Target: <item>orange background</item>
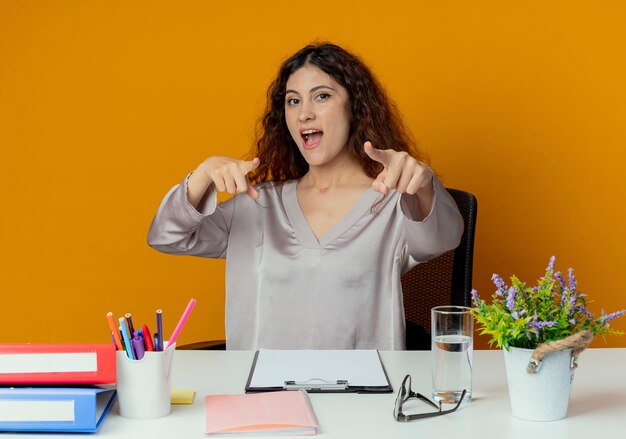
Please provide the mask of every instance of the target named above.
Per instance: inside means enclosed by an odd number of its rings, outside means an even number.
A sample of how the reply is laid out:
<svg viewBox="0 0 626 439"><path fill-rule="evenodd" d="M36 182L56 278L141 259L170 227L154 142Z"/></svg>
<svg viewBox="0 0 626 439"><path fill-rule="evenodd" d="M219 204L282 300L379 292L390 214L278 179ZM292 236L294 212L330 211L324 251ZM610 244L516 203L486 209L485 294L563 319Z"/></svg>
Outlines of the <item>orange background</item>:
<svg viewBox="0 0 626 439"><path fill-rule="evenodd" d="M468 1L360 2L354 6L326 0L305 4L289 1L258 2L68 1L0 0L0 238L1 342L109 342L105 313L133 313L136 322L152 322L155 308L164 308L166 336L192 296L199 302L178 342L183 343L223 337L224 262L159 254L146 245L146 231L163 195L209 154L240 156L248 150L267 87L283 59L312 40L331 40L363 56L386 86L446 185L474 192L480 203L475 258L474 285L485 298L492 293L491 274L516 275L530 283L541 276L550 256L557 255L557 269L575 268L581 289L592 295L594 312L626 308L624 280L626 237L623 168L626 157L626 5L619 1ZM626 346L626 337L613 337L595 346ZM615 328L626 330L625 318L615 321Z"/></svg>

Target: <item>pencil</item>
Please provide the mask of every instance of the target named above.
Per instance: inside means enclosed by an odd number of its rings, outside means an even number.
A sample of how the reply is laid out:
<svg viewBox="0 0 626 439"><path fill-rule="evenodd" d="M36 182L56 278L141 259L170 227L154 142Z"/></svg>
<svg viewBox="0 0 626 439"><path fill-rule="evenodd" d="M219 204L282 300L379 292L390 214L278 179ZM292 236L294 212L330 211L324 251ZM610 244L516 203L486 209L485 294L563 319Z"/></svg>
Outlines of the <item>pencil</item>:
<svg viewBox="0 0 626 439"><path fill-rule="evenodd" d="M108 312L106 316L115 342L116 348L118 350L124 350L113 318L113 314L112 312Z"/></svg>

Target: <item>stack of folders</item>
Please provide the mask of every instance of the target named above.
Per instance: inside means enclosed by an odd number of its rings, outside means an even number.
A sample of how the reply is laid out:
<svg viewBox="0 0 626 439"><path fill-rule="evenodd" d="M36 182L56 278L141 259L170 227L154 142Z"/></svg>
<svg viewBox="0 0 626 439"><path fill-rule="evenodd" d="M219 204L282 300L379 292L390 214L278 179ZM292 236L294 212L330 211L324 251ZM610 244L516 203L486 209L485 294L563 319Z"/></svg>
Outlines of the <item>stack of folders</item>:
<svg viewBox="0 0 626 439"><path fill-rule="evenodd" d="M308 394L303 390L283 391L248 394L218 395L210 395L205 397L206 433L210 436L276 436L299 435L314 435L319 433L319 425L311 404Z"/></svg>
<svg viewBox="0 0 626 439"><path fill-rule="evenodd" d="M0 431L61 432L96 432L116 397L115 389L105 384L114 384L116 380L116 363L115 346L111 344L74 344L70 345L18 344L0 344Z"/></svg>

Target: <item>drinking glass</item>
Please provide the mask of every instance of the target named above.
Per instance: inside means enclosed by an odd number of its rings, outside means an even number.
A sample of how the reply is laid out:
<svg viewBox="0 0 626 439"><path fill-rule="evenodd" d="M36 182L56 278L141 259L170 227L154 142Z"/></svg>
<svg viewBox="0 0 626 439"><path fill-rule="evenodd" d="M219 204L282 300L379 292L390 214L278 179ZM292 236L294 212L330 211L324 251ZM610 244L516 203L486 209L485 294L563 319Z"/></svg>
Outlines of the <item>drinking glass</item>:
<svg viewBox="0 0 626 439"><path fill-rule="evenodd" d="M469 307L455 306L440 306L432 308L431 315L432 330L431 334L432 364L432 379L433 383L432 396L434 400L446 403L456 404L461 398L465 401L470 401L472 392L473 333L473 318ZM465 396L461 396L465 389Z"/></svg>

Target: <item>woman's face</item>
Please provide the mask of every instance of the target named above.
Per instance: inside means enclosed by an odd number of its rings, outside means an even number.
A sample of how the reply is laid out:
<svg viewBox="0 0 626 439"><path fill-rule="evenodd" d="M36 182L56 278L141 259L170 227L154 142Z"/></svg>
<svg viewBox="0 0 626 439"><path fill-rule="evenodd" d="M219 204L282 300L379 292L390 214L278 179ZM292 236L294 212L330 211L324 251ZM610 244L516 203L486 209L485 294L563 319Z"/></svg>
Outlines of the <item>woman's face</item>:
<svg viewBox="0 0 626 439"><path fill-rule="evenodd" d="M285 111L286 122L291 135L309 166L320 166L331 162L346 152L345 148L350 132L350 120L349 97L345 88L332 79L329 75L317 68L309 65L305 65L290 76L286 84Z"/></svg>

